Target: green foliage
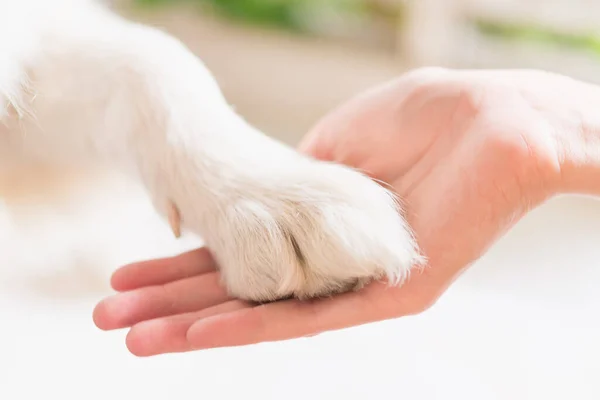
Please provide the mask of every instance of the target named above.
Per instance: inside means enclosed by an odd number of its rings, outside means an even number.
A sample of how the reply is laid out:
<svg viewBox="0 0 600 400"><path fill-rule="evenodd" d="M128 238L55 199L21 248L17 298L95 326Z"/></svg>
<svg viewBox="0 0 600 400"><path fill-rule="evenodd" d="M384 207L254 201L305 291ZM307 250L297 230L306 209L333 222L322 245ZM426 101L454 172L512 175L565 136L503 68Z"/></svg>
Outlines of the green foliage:
<svg viewBox="0 0 600 400"><path fill-rule="evenodd" d="M307 15L318 15L323 12L332 13L338 16L384 16L392 21L401 22L402 8L392 10L382 7L376 2L371 2L364 0L134 0L140 6L153 6L183 3L207 7L224 16L243 22L269 26L301 32L306 30ZM571 34L559 32L539 26L528 24L515 24L485 20L477 20L473 22L481 34L508 40L524 41L578 49L591 52L600 56L600 36L592 34Z"/></svg>
<svg viewBox="0 0 600 400"><path fill-rule="evenodd" d="M317 12L325 7L329 10L334 10L339 13L364 13L363 1L359 0L134 0L140 5L151 6L172 4L178 2L206 6L223 15L241 21L265 25L269 25L292 30L303 30L303 24L300 16L308 11Z"/></svg>
<svg viewBox="0 0 600 400"><path fill-rule="evenodd" d="M583 34L565 33L539 26L527 24L519 24L501 23L483 20L479 20L474 22L478 30L482 33L489 36L502 38L506 40L525 41L535 43L540 43L587 51L600 56L600 36L593 34Z"/></svg>

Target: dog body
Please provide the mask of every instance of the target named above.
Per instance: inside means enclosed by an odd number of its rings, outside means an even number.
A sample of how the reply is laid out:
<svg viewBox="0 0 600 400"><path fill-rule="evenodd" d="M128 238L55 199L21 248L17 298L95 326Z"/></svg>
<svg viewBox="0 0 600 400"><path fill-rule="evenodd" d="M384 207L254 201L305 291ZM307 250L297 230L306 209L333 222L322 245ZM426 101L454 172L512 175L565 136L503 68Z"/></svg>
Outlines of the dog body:
<svg viewBox="0 0 600 400"><path fill-rule="evenodd" d="M220 265L224 283L232 295L252 301L269 301L287 297L310 298L344 291L377 278L387 278L392 282L401 282L413 266L423 261L393 195L369 178L343 166L316 161L306 157L256 130L232 110L206 66L177 40L160 31L124 20L91 0L0 0L0 168L26 162L77 165L92 160L116 167L144 183L157 211L170 219L176 230L180 226L202 237Z"/></svg>

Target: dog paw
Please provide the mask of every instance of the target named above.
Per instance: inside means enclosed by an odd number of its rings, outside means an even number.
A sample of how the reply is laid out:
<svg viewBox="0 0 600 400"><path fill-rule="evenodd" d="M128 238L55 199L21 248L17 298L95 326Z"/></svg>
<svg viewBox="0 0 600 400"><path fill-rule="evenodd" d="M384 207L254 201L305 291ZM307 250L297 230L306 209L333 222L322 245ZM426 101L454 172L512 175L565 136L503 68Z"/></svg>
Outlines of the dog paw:
<svg viewBox="0 0 600 400"><path fill-rule="evenodd" d="M366 176L343 166L308 159L292 151L276 150L264 145L262 159L246 165L243 157L219 157L220 161L205 164L194 162L178 170L187 172L172 179L179 188L171 199L163 203L163 208L175 232L179 234L180 226L201 235L218 262L224 284L231 295L246 300L262 302L292 297L306 299L326 296L358 288L375 279L383 278L392 283L401 283L413 267L422 261L408 226L401 214L398 201L392 193ZM198 168L215 168L213 179L207 179L207 172ZM260 146L251 149L256 153Z"/></svg>

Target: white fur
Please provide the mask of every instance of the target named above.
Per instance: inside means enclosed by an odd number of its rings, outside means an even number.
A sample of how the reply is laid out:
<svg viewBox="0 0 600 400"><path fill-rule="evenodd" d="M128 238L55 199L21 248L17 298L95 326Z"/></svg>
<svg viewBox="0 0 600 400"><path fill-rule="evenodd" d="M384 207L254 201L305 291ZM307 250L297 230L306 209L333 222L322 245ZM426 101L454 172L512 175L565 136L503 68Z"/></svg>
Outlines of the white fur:
<svg viewBox="0 0 600 400"><path fill-rule="evenodd" d="M412 266L422 261L393 196L374 181L343 166L314 161L260 133L232 111L210 73L181 43L160 31L123 20L88 0L0 0L0 159L4 164L25 160L75 164L93 159L108 163L143 181L159 213L166 215L170 200L179 207L184 228L202 236L219 262L226 286L232 295L262 302L292 296L307 298L344 291L375 278L386 277L395 283L403 281Z"/></svg>

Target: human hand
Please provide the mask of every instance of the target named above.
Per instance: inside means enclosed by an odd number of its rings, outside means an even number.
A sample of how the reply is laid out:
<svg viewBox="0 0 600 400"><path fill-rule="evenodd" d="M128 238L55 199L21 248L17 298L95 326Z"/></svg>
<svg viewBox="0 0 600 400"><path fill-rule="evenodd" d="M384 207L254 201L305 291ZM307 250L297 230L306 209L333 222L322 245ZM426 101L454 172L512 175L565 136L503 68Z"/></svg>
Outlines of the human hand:
<svg viewBox="0 0 600 400"><path fill-rule="evenodd" d="M558 126L567 126L557 116L556 86L564 84L560 77L533 71L450 71L438 69L424 69L412 72L352 100L325 117L301 144L301 150L317 158L344 163L362 170L395 190L404 202L407 218L428 261L425 269L416 271L402 287L390 287L383 283L374 283L360 291L309 302L291 300L263 305L254 305L226 297L208 250L202 249L173 258L144 262L124 267L115 273L112 282L114 289L124 292L100 302L94 313L96 324L103 329L131 328L126 342L134 354L147 355L288 339L421 312L431 306L463 269L479 258L500 236L530 210L557 192L560 170L555 135ZM551 90L555 96L545 96Z"/></svg>

